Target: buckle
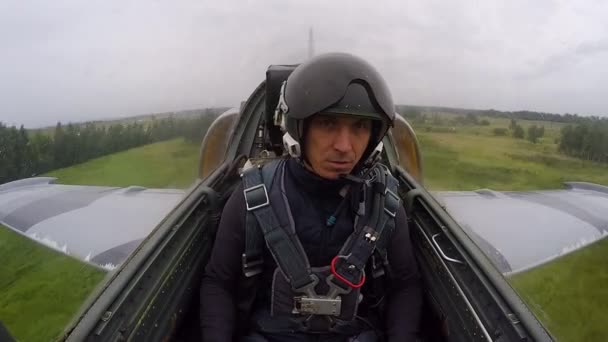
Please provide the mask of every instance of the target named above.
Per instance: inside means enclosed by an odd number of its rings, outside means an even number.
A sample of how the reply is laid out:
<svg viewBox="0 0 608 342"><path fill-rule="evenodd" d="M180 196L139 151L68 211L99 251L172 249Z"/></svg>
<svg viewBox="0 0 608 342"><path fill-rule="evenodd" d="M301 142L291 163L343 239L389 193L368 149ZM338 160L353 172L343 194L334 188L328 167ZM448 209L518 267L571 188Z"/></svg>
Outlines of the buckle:
<svg viewBox="0 0 608 342"><path fill-rule="evenodd" d="M364 234L365 232L364 239L369 243L376 243L379 237L377 232L372 228L368 226L365 226L363 229Z"/></svg>
<svg viewBox="0 0 608 342"><path fill-rule="evenodd" d="M394 218L396 217L396 215L400 201L400 198L393 192L387 188L385 191L385 204L384 211L390 216Z"/></svg>
<svg viewBox="0 0 608 342"><path fill-rule="evenodd" d="M365 269L361 269L361 274L359 282L356 285L337 272L336 262L340 259L347 260L347 257L342 255L336 255L332 260L330 266L331 275L338 279L347 285L351 288L356 289L361 288L364 284L366 280ZM350 265L348 269L354 269L356 265ZM330 297L332 296L330 293Z"/></svg>
<svg viewBox="0 0 608 342"><path fill-rule="evenodd" d="M244 275L249 278L259 274L262 273L262 269L263 259L260 257L252 258L252 260L248 262L248 257L244 252L242 255L242 266Z"/></svg>
<svg viewBox="0 0 608 342"><path fill-rule="evenodd" d="M295 314L314 315L339 316L341 312L341 298L339 297L333 299L322 296L316 297L314 298L302 296L303 297L294 297L294 307L292 312Z"/></svg>
<svg viewBox="0 0 608 342"><path fill-rule="evenodd" d="M269 203L268 193L264 184L260 184L248 188L243 190L246 202L247 210L250 211L267 206Z"/></svg>

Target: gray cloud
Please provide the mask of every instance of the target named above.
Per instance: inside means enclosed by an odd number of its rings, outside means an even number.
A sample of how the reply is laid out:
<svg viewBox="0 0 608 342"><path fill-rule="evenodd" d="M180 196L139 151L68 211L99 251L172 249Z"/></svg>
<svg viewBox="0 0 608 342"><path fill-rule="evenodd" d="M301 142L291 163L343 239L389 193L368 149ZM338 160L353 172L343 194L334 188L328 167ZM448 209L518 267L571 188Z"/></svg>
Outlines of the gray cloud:
<svg viewBox="0 0 608 342"><path fill-rule="evenodd" d="M606 56L596 56L596 55L608 52L608 40L593 42L585 42L573 48L567 49L554 55L550 56L542 62L542 64L531 71L525 73L520 76L521 80L528 80L537 78L541 78L553 73L557 73L561 71L570 69L585 61L590 61L594 62L595 57L602 58L606 58Z"/></svg>
<svg viewBox="0 0 608 342"><path fill-rule="evenodd" d="M316 52L343 51L358 54L377 66L387 80L398 103L518 110L522 109L602 115L608 113L608 106L603 99L608 88L606 51L608 47L608 7L604 2L538 1L483 2L407 1L232 1L217 2L203 1L59 1L5 1L0 4L0 102L0 121L32 127L53 124L57 121L77 121L208 106L238 105L262 79L269 63L299 63L306 58L308 28L315 28Z"/></svg>

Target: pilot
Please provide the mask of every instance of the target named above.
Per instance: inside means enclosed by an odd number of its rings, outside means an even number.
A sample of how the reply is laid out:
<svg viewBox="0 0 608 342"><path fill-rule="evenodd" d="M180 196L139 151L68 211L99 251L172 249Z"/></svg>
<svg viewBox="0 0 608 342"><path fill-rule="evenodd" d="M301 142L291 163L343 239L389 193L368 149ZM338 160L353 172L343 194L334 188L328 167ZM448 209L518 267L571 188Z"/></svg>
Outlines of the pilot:
<svg viewBox="0 0 608 342"><path fill-rule="evenodd" d="M421 283L412 248L405 211L397 193L397 181L377 158L381 142L394 120L395 110L389 89L379 73L367 62L351 54L334 53L317 56L298 66L283 84L274 120L286 132L282 140L290 156L244 170L242 180L225 205L209 261L205 268L201 289L200 315L203 340L207 342L246 341L356 341L365 342L388 341L412 341L416 339L422 302Z"/></svg>

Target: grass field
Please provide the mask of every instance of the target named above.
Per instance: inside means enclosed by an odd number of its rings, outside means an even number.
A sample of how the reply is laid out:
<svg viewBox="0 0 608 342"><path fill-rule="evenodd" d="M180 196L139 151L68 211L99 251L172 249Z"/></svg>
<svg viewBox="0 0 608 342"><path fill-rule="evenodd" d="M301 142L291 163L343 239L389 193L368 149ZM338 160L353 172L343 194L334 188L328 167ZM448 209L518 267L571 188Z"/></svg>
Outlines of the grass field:
<svg viewBox="0 0 608 342"><path fill-rule="evenodd" d="M531 271L513 276L511 280L514 287L523 295L524 299L549 330L561 341L608 341L608 329L606 325L608 318L608 239L604 239L598 242Z"/></svg>
<svg viewBox="0 0 608 342"><path fill-rule="evenodd" d="M516 139L509 136L494 136L492 130L496 127L508 127L508 120L495 119L490 126L469 126L455 127L456 132L434 132L432 126L429 132L426 128L430 126L415 127L421 147L425 176L425 185L433 190L473 190L483 188L490 188L494 190L514 190L561 189L564 181L585 181L608 185L608 165L584 161L558 154L555 140L559 133L559 127L546 128L545 137L535 144L523 139ZM525 127L533 123L518 121Z"/></svg>
<svg viewBox="0 0 608 342"><path fill-rule="evenodd" d="M74 166L49 172L47 176L57 177L59 183L66 184L98 185L103 186L126 186L135 185L154 188L187 188L194 180L198 170L199 146L185 142L182 138L156 143L144 146L102 157Z"/></svg>
<svg viewBox="0 0 608 342"><path fill-rule="evenodd" d="M64 327L68 324L83 302L96 285L103 279L105 272L59 253L32 241L0 225L0 290L0 318L14 337L21 341L51 341L61 333Z"/></svg>

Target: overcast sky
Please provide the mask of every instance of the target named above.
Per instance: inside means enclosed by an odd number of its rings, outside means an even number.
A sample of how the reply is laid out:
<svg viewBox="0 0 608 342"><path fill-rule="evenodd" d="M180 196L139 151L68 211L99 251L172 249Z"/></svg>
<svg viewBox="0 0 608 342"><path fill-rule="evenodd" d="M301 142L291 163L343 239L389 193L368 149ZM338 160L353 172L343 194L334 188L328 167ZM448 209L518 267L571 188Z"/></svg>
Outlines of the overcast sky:
<svg viewBox="0 0 608 342"><path fill-rule="evenodd" d="M20 1L2 0L0 6L0 122L33 127L68 122L213 106L233 106L245 99L263 78L268 64L301 62L307 57L308 29L314 26L315 52L345 51L364 57L377 67L389 83L396 103L510 110L526 110L608 116L608 1L380 1L283 1L142 1L108 0L100 1L62 0Z"/></svg>

